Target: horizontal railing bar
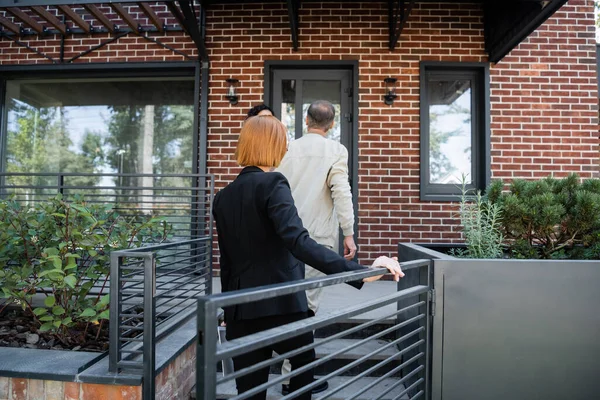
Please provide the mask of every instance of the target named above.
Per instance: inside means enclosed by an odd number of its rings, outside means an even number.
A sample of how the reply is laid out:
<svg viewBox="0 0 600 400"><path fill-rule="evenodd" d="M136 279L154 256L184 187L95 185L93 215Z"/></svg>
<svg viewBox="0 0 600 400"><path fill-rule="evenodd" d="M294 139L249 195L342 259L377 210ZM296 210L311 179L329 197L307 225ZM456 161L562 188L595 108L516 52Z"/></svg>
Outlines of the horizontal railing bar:
<svg viewBox="0 0 600 400"><path fill-rule="evenodd" d="M201 243L208 240L212 240L212 236L205 236L205 237L163 244L144 247L140 247L135 249L121 250L114 252L120 257L136 257L151 256L151 252L178 246L185 244Z"/></svg>
<svg viewBox="0 0 600 400"><path fill-rule="evenodd" d="M369 338L363 339L359 343L349 346L345 349L339 350L324 357L322 359L316 360L295 370L288 374L280 376L241 394L234 398L236 400L242 400L252 396L272 386L289 379L321 364L331 359L340 354L364 344L378 337L384 336L380 333ZM298 395L312 389L330 378L341 374L369 359L374 355L396 344L413 336L419 332L412 332L382 347L380 347L368 354L363 356L349 364L343 367L338 369L326 376L314 381L310 384L293 393L290 398L294 398ZM401 327L392 327L387 330L394 328L396 330ZM410 351L406 349L402 352ZM285 396L282 400L289 397Z"/></svg>
<svg viewBox="0 0 600 400"><path fill-rule="evenodd" d="M292 393L280 399L282 400L286 400L294 398L300 394L305 393L310 390L318 386L332 378L360 364L364 360L369 360L364 356L359 359L338 369L333 372L314 380L311 384L306 385ZM399 352L401 355L411 350L419 345L414 344ZM412 332L403 336L400 341L405 340L414 335L415 332ZM399 340L394 341L398 342ZM301 368L297 369L300 370Z"/></svg>
<svg viewBox="0 0 600 400"><path fill-rule="evenodd" d="M174 305L171 305L169 309L156 314L156 317L162 316L169 311L177 307L186 302L187 302L201 294L197 293L194 293L189 296L184 298L180 298L183 299L178 303ZM168 301L173 301L173 299L172 299ZM188 307L183 307L186 308Z"/></svg>
<svg viewBox="0 0 600 400"><path fill-rule="evenodd" d="M396 382L390 386L379 396L384 395L407 380L424 369L424 365L420 365L408 374L404 376ZM415 356L412 359L396 367L392 370L381 376L381 378L385 379L404 368L411 363L415 361ZM353 400L373 387L380 382L376 381L370 383L352 395L353 396L345 400ZM320 398L316 400L321 400Z"/></svg>
<svg viewBox="0 0 600 400"><path fill-rule="evenodd" d="M124 329L128 330L129 331L143 331L143 327L134 326L124 325L119 325L119 329L123 330Z"/></svg>
<svg viewBox="0 0 600 400"><path fill-rule="evenodd" d="M172 282L166 282L161 284L160 287L157 284L157 293L154 298L173 297L180 297L176 294L172 294L172 292L178 292L183 290L187 290L188 284L190 288L191 288L206 284L208 275L210 274L210 271L205 271L200 274L193 270L189 275L197 275L197 276L184 281L177 281L181 279L188 277L187 275L172 280Z"/></svg>
<svg viewBox="0 0 600 400"><path fill-rule="evenodd" d="M174 177L209 178L207 179L212 180L212 175L202 174L190 174L186 173L182 174L171 174L167 173L163 174L151 174L115 173L78 173L74 172L48 173L42 172L38 173L16 172L4 172L0 173L0 177L24 177L28 176L37 177L45 176L52 177L107 177L111 176L118 177L157 177L157 178Z"/></svg>
<svg viewBox="0 0 600 400"><path fill-rule="evenodd" d="M407 388L402 392L393 398L393 400L398 400L410 391L414 389L422 383L424 382L424 378L419 378L419 379ZM421 396L422 390L421 392L417 393L418 394L411 398L411 400L416 399Z"/></svg>
<svg viewBox="0 0 600 400"><path fill-rule="evenodd" d="M316 316L288 324L284 328L280 327L273 328L257 333L249 335L224 343L216 354L217 360L221 360L229 358L279 342L290 338L351 317L362 314L372 310L397 301L425 293L429 290L428 286L419 285L414 287L382 297L337 313L322 313Z"/></svg>
<svg viewBox="0 0 600 400"><path fill-rule="evenodd" d="M419 302L376 319L372 320L330 336L321 341L310 344L270 359L240 370L217 379L217 384L229 381L236 378L269 366L283 360L325 344L337 339L362 330L379 322L425 304L425 302ZM421 319L421 317L417 316L398 325L398 328Z"/></svg>
<svg viewBox="0 0 600 400"><path fill-rule="evenodd" d="M196 281L196 280L205 278L211 271L207 271L201 274L198 274L198 271L192 271L184 275L179 276L167 282L161 282L161 284L156 286L158 291L158 289L170 284L174 284L178 286L176 286L165 290L157 294L155 297L160 297L171 292L175 290L179 290L180 287L187 284L193 284L192 282ZM196 277L187 281L181 282L175 282L190 275L197 275Z"/></svg>
<svg viewBox="0 0 600 400"><path fill-rule="evenodd" d="M143 368L143 364L141 362L123 361L123 360L118 362L118 365L124 367L132 369L141 369Z"/></svg>
<svg viewBox="0 0 600 400"><path fill-rule="evenodd" d="M122 318L139 318L143 317L143 314L119 314L119 317Z"/></svg>
<svg viewBox="0 0 600 400"><path fill-rule="evenodd" d="M194 263L187 264L179 268L157 268L157 278L162 278L172 276L182 275L183 271L191 269L195 270L195 273L205 269L210 269L204 266L207 260L202 260ZM162 283L164 281L158 281L158 283Z"/></svg>
<svg viewBox="0 0 600 400"><path fill-rule="evenodd" d="M196 308L193 304L188 309L180 312L175 317L169 318L157 325L157 328L155 336L155 340L158 341L166 336L171 333L180 326L196 315ZM142 344L138 343L131 343L129 348L134 349L138 349L142 347Z"/></svg>
<svg viewBox="0 0 600 400"><path fill-rule="evenodd" d="M366 376L372 372L377 370L395 360L400 356L413 349L425 343L425 340L422 339L407 347L401 351L393 355L355 376L350 379L342 384L334 388L325 394L317 400L325 399L333 394L338 392L351 385L355 382ZM372 383L374 386L378 383L383 381L384 377L380 377L380 378ZM398 339L390 343L396 344L399 343L399 339ZM337 370L334 372L344 372L346 371ZM404 339L400 341L406 340L406 334ZM386 345L386 348L390 347ZM423 328L421 331L425 329Z"/></svg>
<svg viewBox="0 0 600 400"><path fill-rule="evenodd" d="M409 400L416 400L422 396L424 395L424 391L422 390L420 391L414 396Z"/></svg>
<svg viewBox="0 0 600 400"><path fill-rule="evenodd" d="M370 277L387 274L388 270L384 268L369 268L364 271L347 272L329 275L325 277L321 277L257 287L218 294L208 296L208 299L217 307L224 307L267 299L295 293L309 289L320 288L337 284L360 280ZM400 264L403 270L407 270L429 266L430 260L417 260Z"/></svg>
<svg viewBox="0 0 600 400"><path fill-rule="evenodd" d="M420 365L408 374L401 379L395 382L384 390L383 392L379 394L379 398L384 396L409 379L417 373L425 368L424 364L420 364ZM414 356L409 360L402 364L396 367L383 376L390 376L404 368L411 363L419 359L426 354L422 352ZM350 400L358 396L360 393L354 395ZM363 388L361 392L365 389Z"/></svg>
<svg viewBox="0 0 600 400"><path fill-rule="evenodd" d="M86 200L86 203L99 204L103 204L112 203L114 210L128 211L126 210L134 211L138 210L137 205L144 204L164 205L179 206L179 208L139 208L139 210L157 211L180 211L180 214L171 214L169 216L190 217L190 211L194 211L199 212L209 208L210 202L209 196L206 194L207 199L192 200L188 195L170 194L161 193L153 198L168 199L182 199L179 201L157 201L143 200L139 198L135 198L130 194L104 193L90 193L86 190L87 194L83 194L83 197L90 196L94 196L95 200ZM33 203L42 202L55 197L60 192L44 193L16 193L12 190L9 190L7 194L13 195L15 199ZM71 193L67 190L63 190L63 195L73 196L82 194L78 192ZM120 200L120 198L126 198L129 200ZM203 215L198 218L208 218ZM9 189L19 189L14 187L10 187ZM138 214L124 214L127 215L140 215ZM194 198L199 196L190 196Z"/></svg>
<svg viewBox="0 0 600 400"><path fill-rule="evenodd" d="M161 263L159 267L157 264L157 269L164 269L170 266L174 265L183 264L188 264L184 267L182 267L179 269L189 268L189 267L197 264L201 264L203 262L195 261L190 261L192 260L207 256L207 253L201 253L190 257L182 258L181 260L171 261L167 263ZM191 249L193 250L186 249L185 252L191 252L195 250ZM170 257L172 255L166 255L162 258ZM205 249L208 250L208 248Z"/></svg>
<svg viewBox="0 0 600 400"><path fill-rule="evenodd" d="M120 351L124 353L139 354L143 354L143 350L128 350L123 349Z"/></svg>
<svg viewBox="0 0 600 400"><path fill-rule="evenodd" d="M123 342L143 342L143 338L120 338L120 341ZM121 351L123 351L122 349Z"/></svg>

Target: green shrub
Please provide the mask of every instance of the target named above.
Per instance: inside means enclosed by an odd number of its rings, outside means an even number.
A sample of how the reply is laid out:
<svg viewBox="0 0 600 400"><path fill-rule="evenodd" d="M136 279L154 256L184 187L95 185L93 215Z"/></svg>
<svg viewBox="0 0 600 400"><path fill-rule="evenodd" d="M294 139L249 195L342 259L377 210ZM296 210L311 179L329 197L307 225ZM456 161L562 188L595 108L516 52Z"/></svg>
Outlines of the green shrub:
<svg viewBox="0 0 600 400"><path fill-rule="evenodd" d="M59 196L54 199L37 203L33 208L25 208L15 201L0 201L0 296L6 300L5 305L17 303L32 316L41 331L48 331L64 338L68 329L77 323L83 322L87 324L101 322L109 317L109 297L107 293L110 267L110 251L142 246L146 242L156 243L165 240L170 229L166 222L148 217L124 218L107 205L87 204L79 197L68 203ZM35 293L45 292L44 307L34 308L32 301ZM98 283L100 293L91 295L90 291Z"/></svg>
<svg viewBox="0 0 600 400"><path fill-rule="evenodd" d="M480 191L476 191L475 195L470 195L470 191L466 189L466 177L463 176L462 193L459 213L465 241L466 249L456 249L451 253L457 257L472 258L500 258L503 254L503 236L501 230L501 213L502 209L500 205L491 203L488 199L482 196Z"/></svg>
<svg viewBox="0 0 600 400"><path fill-rule="evenodd" d="M573 174L563 179L557 179L550 177L540 180L532 181L517 179L510 184L508 192L503 192L504 185L502 181L493 182L488 189L487 196L490 202L502 208L502 230L511 254L515 258L540 259L563 258L599 258L600 250L600 180L590 179L581 182L578 175Z"/></svg>

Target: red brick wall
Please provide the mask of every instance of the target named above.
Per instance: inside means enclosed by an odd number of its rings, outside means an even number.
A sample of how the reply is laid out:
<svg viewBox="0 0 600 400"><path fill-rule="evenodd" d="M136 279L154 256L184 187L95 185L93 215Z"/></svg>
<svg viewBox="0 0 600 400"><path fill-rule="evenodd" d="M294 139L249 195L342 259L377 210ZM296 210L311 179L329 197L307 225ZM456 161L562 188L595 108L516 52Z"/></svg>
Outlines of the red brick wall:
<svg viewBox="0 0 600 400"><path fill-rule="evenodd" d="M129 386L105 384L99 384L18 378L0 377L0 400L108 400L142 400L142 386ZM167 365L155 378L155 400L188 399L196 381L196 345L193 343Z"/></svg>
<svg viewBox="0 0 600 400"><path fill-rule="evenodd" d="M212 5L207 16L207 45L211 59L208 160L209 172L215 174L218 189L233 179L239 170L233 159L234 147L245 111L263 99L263 68L265 60L359 60L359 257L364 263L382 253L395 253L398 241L444 242L461 240L452 203L420 202L419 194L419 60L457 61L488 61L484 49L481 5L473 4L417 3L394 52L387 50L387 9L384 2L366 2L360 3L303 3L300 12L300 51L292 52L287 12L284 4ZM492 178L534 177L577 172L585 177L596 176L598 171L598 102L596 78L593 0L571 0L564 7L498 64L491 67L491 88ZM184 59L140 38L126 37L85 58L81 62L126 61L182 60ZM0 63L49 62L1 38L0 43ZM399 79L399 98L391 107L383 104L383 78L393 76ZM228 77L240 79L240 103L232 107L224 97ZM190 54L195 54L193 44L179 34L168 34L165 41ZM66 43L70 55L96 40L80 38ZM51 47L54 55L58 56L58 44L56 40L36 43Z"/></svg>

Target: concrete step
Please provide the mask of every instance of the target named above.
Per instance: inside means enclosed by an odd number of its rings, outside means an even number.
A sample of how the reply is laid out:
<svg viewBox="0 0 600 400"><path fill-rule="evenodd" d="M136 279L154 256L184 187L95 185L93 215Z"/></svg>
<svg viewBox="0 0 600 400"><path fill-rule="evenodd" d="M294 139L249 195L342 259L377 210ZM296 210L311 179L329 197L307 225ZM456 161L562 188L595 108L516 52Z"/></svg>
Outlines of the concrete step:
<svg viewBox="0 0 600 400"><path fill-rule="evenodd" d="M327 398L329 400L343 400L349 398L363 388L376 380L377 378L366 377L358 380L347 387ZM365 400L375 398L380 394L395 384L398 380L393 378L389 378L383 380L363 394L356 398L359 400ZM234 381L230 381L218 386L216 400L222 400L229 399L236 396L237 392ZM335 377L329 380L329 390L315 395L312 398L316 399L353 378L349 377ZM276 384L267 391L267 400L275 400L283 397L281 393L281 384ZM400 384L381 398L385 400L393 399L404 390L404 386ZM191 395L191 399L196 399L195 387ZM404 400L410 399L406 394L399 399ZM270 380L275 378L279 375L270 375Z"/></svg>

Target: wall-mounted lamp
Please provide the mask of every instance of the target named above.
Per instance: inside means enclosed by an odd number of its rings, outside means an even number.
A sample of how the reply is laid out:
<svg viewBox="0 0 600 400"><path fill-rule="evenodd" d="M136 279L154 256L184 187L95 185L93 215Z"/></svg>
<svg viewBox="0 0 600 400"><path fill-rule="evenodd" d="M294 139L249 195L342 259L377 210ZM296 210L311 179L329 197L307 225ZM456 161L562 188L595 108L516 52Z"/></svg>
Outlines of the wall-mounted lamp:
<svg viewBox="0 0 600 400"><path fill-rule="evenodd" d="M390 105L392 105L397 96L396 93L396 85L397 79L395 78L389 77L384 79L385 85L385 91L384 100L385 104Z"/></svg>
<svg viewBox="0 0 600 400"><path fill-rule="evenodd" d="M228 99L231 105L235 105L238 103L239 97L238 97L236 89L239 82L239 80L231 78L226 80L229 86L225 97Z"/></svg>

